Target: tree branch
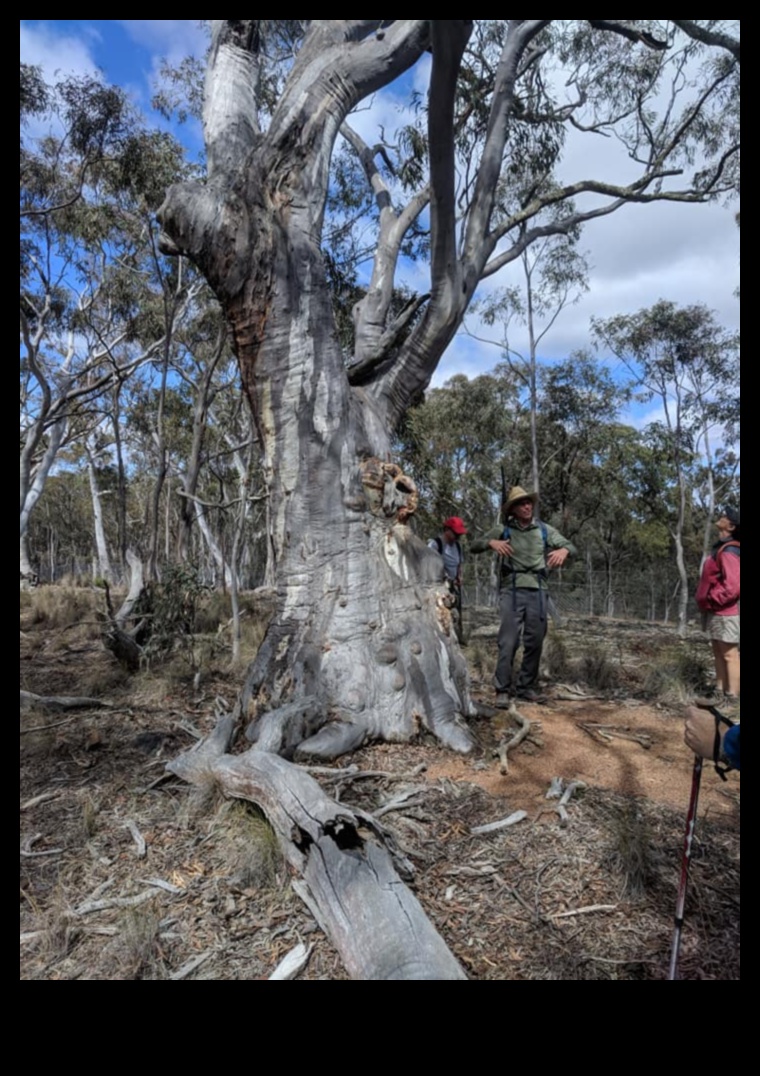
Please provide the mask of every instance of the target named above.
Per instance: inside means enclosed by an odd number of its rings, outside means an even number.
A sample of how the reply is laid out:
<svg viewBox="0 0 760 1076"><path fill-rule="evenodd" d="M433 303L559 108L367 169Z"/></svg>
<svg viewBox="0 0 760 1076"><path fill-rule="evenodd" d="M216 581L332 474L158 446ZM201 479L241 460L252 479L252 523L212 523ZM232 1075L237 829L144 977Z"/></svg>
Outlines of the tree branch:
<svg viewBox="0 0 760 1076"><path fill-rule="evenodd" d="M591 27L616 34L634 42L643 44L652 49L663 51L669 47L667 41L658 39L646 31L639 30L627 23L608 20L588 20Z"/></svg>
<svg viewBox="0 0 760 1076"><path fill-rule="evenodd" d="M353 107L366 96L388 84L410 67L420 56L428 41L428 24L426 20L394 20L384 31L358 40L335 40L335 24L315 22L311 27L297 58L286 89L275 110L266 137L273 149L286 148L294 130L310 132L320 130L328 136L330 146L342 123Z"/></svg>
<svg viewBox="0 0 760 1076"><path fill-rule="evenodd" d="M462 57L472 30L470 21L431 20L433 57L429 100L435 101L435 108L428 109L428 133L431 200L431 300L420 323L411 335L401 359L372 387L376 400L382 400L391 426L395 423L417 391L427 384L443 351L453 336L466 305L466 298L463 294L456 238L455 199L455 158L454 119L457 81Z"/></svg>
<svg viewBox="0 0 760 1076"><path fill-rule="evenodd" d="M706 202L709 196L708 191L681 190L646 193L643 189L659 179L681 174L681 169L671 169L649 174L626 187L594 181L583 181L554 190L535 199L527 206L494 229L492 236L497 240L503 238L509 231L533 218L543 209L552 204L571 199L582 193L595 193L615 198L612 203L584 212L577 212L561 221L527 230L514 245L488 262L481 274L481 279L491 275L516 258L538 238L558 234L568 234L582 223L610 214L626 204L665 201L692 203Z"/></svg>
<svg viewBox="0 0 760 1076"><path fill-rule="evenodd" d="M415 296L407 302L401 312L391 325L381 336L374 350L363 352L363 357L360 361L349 366L347 372L349 383L355 385L366 383L372 373L385 362L391 349L396 346L406 327L419 309L430 297L429 293L419 296Z"/></svg>
<svg viewBox="0 0 760 1076"><path fill-rule="evenodd" d="M209 179L213 180L217 175L226 176L237 170L255 144L259 135L257 98L259 71L260 22L256 20L212 20L212 40L204 89L203 122Z"/></svg>
<svg viewBox="0 0 760 1076"><path fill-rule="evenodd" d="M673 24L694 40L712 46L720 47L728 50L740 63L740 41L725 33L708 29L691 20L672 20Z"/></svg>
<svg viewBox="0 0 760 1076"><path fill-rule="evenodd" d="M354 365L349 376L353 384L363 379L383 361L389 349L395 345L408 322L427 296L411 300L389 328L385 328L393 293L394 278L402 241L407 231L429 201L429 191L427 187L413 197L407 206L399 213L393 208L390 193L374 159L377 148L371 149L349 125L344 123L340 131L354 149L362 164L379 211L379 235L376 247L371 280L365 296L355 305L353 313L355 329Z"/></svg>
<svg viewBox="0 0 760 1076"><path fill-rule="evenodd" d="M509 30L497 70L486 138L471 206L468 215L463 248L463 258L467 266L468 288L472 294L488 257L494 247L485 244L495 201L496 189L502 165L507 135L508 120L514 112L515 102L514 90L519 67L525 52L531 42L548 24L549 20L527 21L510 20Z"/></svg>

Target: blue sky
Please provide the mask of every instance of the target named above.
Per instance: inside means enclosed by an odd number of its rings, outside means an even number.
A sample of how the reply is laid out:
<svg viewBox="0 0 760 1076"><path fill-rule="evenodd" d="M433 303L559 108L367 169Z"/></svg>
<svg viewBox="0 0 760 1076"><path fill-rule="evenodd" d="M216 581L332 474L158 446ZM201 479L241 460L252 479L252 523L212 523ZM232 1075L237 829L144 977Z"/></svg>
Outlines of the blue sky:
<svg viewBox="0 0 760 1076"><path fill-rule="evenodd" d="M542 357L550 361L589 344L589 318L633 312L664 298L680 304L703 303L717 312L718 321L728 328L738 328L739 234L734 219L738 206L661 204L629 207L586 227L581 244L591 264L590 288L579 303L565 310L544 343ZM107 79L125 88L152 123L163 123L150 108L151 94L162 57L177 62L190 52L202 56L206 39L199 22L193 20L35 20L21 22L21 60L41 65L46 75L102 71ZM473 376L492 368L501 357L497 348L459 336L444 355L433 384L439 384L458 372ZM388 130L403 121L398 98L392 91L378 96L355 119L355 126L369 136L380 121ZM574 161L571 143L567 163L568 170L578 163L586 173L604 170L609 146L600 146L598 162L590 161L585 147L577 151L582 160ZM658 415L658 408L637 405L626 418L637 426ZM426 57L410 75L418 89L424 90L429 66ZM520 281L515 269L488 280L487 289ZM424 289L423 269L410 266L405 269L409 285ZM198 153L198 129L191 126L182 133L192 155ZM526 342L517 327L509 340L519 350L525 350ZM479 334L499 340L500 331L475 325Z"/></svg>

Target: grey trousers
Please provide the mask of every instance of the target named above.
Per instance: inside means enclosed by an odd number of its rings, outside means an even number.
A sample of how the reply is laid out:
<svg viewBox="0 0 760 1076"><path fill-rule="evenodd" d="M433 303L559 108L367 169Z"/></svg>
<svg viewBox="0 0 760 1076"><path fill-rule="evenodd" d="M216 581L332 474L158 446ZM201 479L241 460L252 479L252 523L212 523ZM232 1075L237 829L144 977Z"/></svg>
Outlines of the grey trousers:
<svg viewBox="0 0 760 1076"><path fill-rule="evenodd" d="M537 680L543 644L547 629L548 594L532 588L517 588L502 591L500 601L500 626L498 636L498 660L494 680L495 689L499 692L520 691L532 687ZM522 638L523 658L517 681L513 685L513 665Z"/></svg>

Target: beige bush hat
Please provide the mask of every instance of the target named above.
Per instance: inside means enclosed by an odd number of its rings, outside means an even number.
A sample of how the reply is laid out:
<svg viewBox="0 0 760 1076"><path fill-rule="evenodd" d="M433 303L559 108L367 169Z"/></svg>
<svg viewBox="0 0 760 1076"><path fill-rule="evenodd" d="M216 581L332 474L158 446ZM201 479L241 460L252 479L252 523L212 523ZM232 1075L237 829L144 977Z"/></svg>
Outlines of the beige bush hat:
<svg viewBox="0 0 760 1076"><path fill-rule="evenodd" d="M513 486L509 492L504 514L508 517L512 507L516 502L527 499L531 501L535 507L538 500L538 494L528 492L520 486Z"/></svg>

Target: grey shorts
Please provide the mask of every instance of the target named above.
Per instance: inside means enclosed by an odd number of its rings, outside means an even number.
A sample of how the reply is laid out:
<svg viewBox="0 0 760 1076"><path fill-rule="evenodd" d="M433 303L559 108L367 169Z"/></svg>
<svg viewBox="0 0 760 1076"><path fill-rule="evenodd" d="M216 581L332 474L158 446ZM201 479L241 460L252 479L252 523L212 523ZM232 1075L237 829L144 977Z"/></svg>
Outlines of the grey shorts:
<svg viewBox="0 0 760 1076"><path fill-rule="evenodd" d="M721 616L710 613L702 613L702 628L707 634L710 639L730 644L739 645L740 641L740 616Z"/></svg>

